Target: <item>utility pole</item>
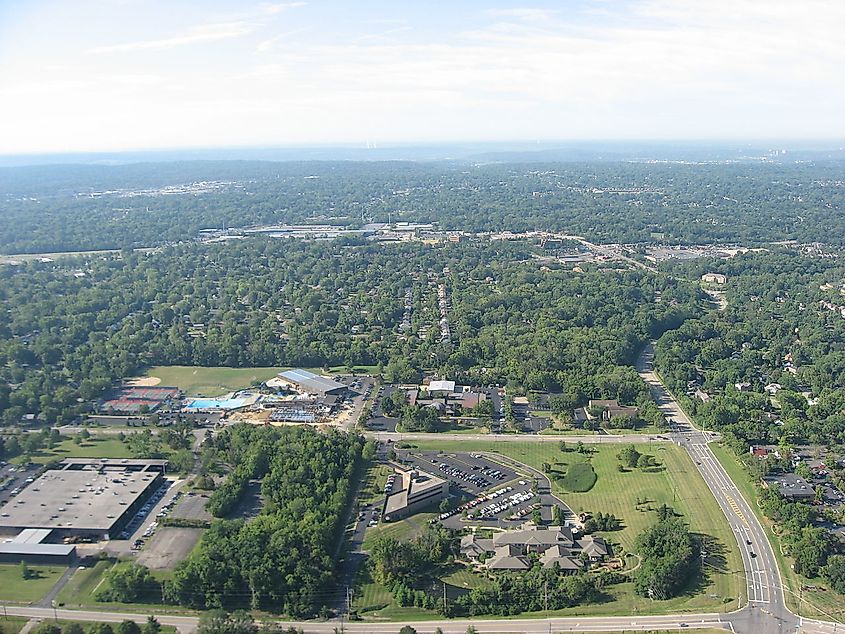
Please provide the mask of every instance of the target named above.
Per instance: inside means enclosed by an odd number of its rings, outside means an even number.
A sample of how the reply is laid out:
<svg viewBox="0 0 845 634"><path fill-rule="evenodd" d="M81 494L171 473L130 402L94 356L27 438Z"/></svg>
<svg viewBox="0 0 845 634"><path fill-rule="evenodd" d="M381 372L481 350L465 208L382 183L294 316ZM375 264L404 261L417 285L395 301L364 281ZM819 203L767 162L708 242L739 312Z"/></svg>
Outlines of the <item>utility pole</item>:
<svg viewBox="0 0 845 634"><path fill-rule="evenodd" d="M346 596L346 612L348 616L351 612L351 592L349 586L345 586Z"/></svg>
<svg viewBox="0 0 845 634"><path fill-rule="evenodd" d="M444 581L443 583L443 592L444 612L444 616L447 612L447 594L446 585Z"/></svg>

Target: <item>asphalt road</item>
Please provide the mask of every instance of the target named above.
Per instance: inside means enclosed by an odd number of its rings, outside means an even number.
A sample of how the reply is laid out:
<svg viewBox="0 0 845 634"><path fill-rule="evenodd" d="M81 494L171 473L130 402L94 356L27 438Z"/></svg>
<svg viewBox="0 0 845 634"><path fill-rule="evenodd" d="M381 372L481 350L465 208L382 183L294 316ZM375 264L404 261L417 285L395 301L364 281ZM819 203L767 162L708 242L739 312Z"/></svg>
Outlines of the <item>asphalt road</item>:
<svg viewBox="0 0 845 634"><path fill-rule="evenodd" d="M644 631L669 628L673 629L686 626L693 628L712 627L730 630L730 626L724 615L714 614L680 615L632 617L579 617L544 619L524 619L506 620L466 619L435 622L404 622L421 634L431 634L438 627L446 634L465 634L468 626L473 625L480 634L503 634L507 633L544 634L551 632L595 632ZM60 619L99 622L118 622L129 619L141 623L146 620L148 614L90 611L76 611L57 609L54 614ZM343 628L344 632L359 634L396 634L402 625L397 623L345 622ZM318 622L285 622L285 625L300 627L308 634L332 634L340 629L338 621ZM157 620L163 625L176 627L180 632L195 632L198 622L197 617L156 615ZM48 619L54 619L53 608L7 607L8 615Z"/></svg>
<svg viewBox="0 0 845 634"><path fill-rule="evenodd" d="M407 433L366 431L365 436L383 441L415 441L426 440L449 441L481 441L504 442L550 442L557 443L564 440L570 446L580 441L585 444L619 444L669 442L669 437L663 433L663 438L656 435L637 434L609 435L596 434L590 435L497 434Z"/></svg>

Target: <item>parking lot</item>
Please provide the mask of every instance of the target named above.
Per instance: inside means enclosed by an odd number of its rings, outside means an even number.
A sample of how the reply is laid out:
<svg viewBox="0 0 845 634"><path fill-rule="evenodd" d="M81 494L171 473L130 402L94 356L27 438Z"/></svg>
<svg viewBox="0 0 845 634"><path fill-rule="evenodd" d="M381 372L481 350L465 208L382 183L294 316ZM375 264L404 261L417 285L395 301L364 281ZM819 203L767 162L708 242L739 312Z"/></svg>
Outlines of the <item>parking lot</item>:
<svg viewBox="0 0 845 634"><path fill-rule="evenodd" d="M372 410L370 419L365 424L367 428L376 431L395 432L397 423L400 422L398 418L385 416L381 406L382 399L388 396L397 388L389 385L378 388L377 395Z"/></svg>
<svg viewBox="0 0 845 634"><path fill-rule="evenodd" d="M4 463L0 469L0 498L0 505L4 504L17 495L24 488L34 481L43 465L31 465L26 468Z"/></svg>
<svg viewBox="0 0 845 634"><path fill-rule="evenodd" d="M212 521L212 515L207 511L205 507L208 501L208 495L194 492L190 492L183 496L172 512L171 517L178 519L184 519L208 521Z"/></svg>
<svg viewBox="0 0 845 634"><path fill-rule="evenodd" d="M159 523L161 519L169 515L184 496L181 489L185 481L174 481L166 479L160 488L146 501L144 505L119 535L112 539L104 548L107 553L118 556L126 556L142 550L146 544L159 528Z"/></svg>
<svg viewBox="0 0 845 634"><path fill-rule="evenodd" d="M142 526L149 517L154 517L160 513L163 515L168 512L159 507L159 503L165 496L172 484L172 481L165 479L161 486L157 489L125 527L121 533L116 537L119 539L128 539L135 533L140 530ZM142 533L143 537L148 537L159 523L155 520L150 524L148 524ZM148 530L150 534L146 534Z"/></svg>
<svg viewBox="0 0 845 634"><path fill-rule="evenodd" d="M164 569L171 569L188 555L202 536L204 529L200 528L188 528L164 527L157 530L149 542L139 554L137 561L151 569L157 570Z"/></svg>
<svg viewBox="0 0 845 634"><path fill-rule="evenodd" d="M533 478L526 473L521 473L479 453L443 453L435 451L400 451L396 452L399 459L406 464L449 480L453 504L451 511L441 514L439 521L448 528L458 529L470 525L507 528L517 526L531 517L532 511L540 505L549 503L532 491Z"/></svg>

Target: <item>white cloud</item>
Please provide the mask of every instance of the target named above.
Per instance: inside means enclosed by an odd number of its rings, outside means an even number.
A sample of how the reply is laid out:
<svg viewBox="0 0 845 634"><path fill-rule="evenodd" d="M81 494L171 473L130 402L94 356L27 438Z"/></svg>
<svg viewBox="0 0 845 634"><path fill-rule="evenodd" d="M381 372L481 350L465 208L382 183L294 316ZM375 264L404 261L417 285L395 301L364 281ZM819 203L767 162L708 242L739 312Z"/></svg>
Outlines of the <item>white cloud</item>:
<svg viewBox="0 0 845 634"><path fill-rule="evenodd" d="M288 41L295 35L308 31L310 29L300 28L283 33L262 41L257 44L255 50L259 53L264 54L272 52L278 49L280 44Z"/></svg>
<svg viewBox="0 0 845 634"><path fill-rule="evenodd" d="M499 18L514 18L520 20L531 22L541 22L551 20L559 14L558 10L539 8L524 7L520 8L500 9L489 9L487 12L488 15Z"/></svg>
<svg viewBox="0 0 845 634"><path fill-rule="evenodd" d="M274 15L290 9L299 7L306 6L306 2L282 2L278 3L262 3L259 7L260 12L266 15Z"/></svg>
<svg viewBox="0 0 845 634"><path fill-rule="evenodd" d="M253 31L254 26L244 22L228 22L224 23L206 24L196 26L183 33L165 38L130 42L126 43L96 47L88 50L88 54L103 54L132 51L168 49L204 42L209 42L237 38L247 35Z"/></svg>

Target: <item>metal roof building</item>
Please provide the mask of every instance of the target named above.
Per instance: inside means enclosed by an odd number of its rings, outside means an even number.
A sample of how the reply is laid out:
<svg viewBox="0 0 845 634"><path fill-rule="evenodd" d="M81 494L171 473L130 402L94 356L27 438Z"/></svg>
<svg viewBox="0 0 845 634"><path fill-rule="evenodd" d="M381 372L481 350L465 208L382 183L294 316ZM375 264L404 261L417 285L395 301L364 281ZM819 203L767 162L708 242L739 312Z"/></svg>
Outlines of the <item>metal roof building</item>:
<svg viewBox="0 0 845 634"><path fill-rule="evenodd" d="M348 389L346 385L330 378L315 374L309 371L301 369L295 369L280 373L278 376L284 381L305 392L322 395L339 393Z"/></svg>
<svg viewBox="0 0 845 634"><path fill-rule="evenodd" d="M52 533L52 529L26 529L12 539L0 544L0 562L9 563L18 563L22 561L37 564L69 564L76 556L75 546L67 544L55 544L43 543Z"/></svg>

